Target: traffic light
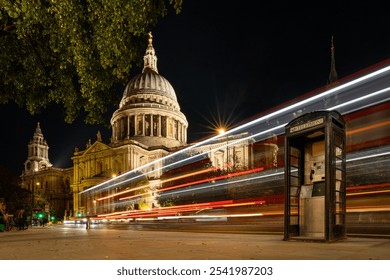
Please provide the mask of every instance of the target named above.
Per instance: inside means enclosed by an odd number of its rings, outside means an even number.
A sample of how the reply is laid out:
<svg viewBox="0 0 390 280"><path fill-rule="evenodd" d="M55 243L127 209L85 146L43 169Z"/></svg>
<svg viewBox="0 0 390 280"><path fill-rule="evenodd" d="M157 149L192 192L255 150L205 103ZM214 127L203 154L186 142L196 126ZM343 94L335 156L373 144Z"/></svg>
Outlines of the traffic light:
<svg viewBox="0 0 390 280"><path fill-rule="evenodd" d="M42 213L38 213L37 217L40 219L42 219L44 216L44 214Z"/></svg>
<svg viewBox="0 0 390 280"><path fill-rule="evenodd" d="M56 220L55 219L55 216L51 216L50 219L52 221Z"/></svg>
<svg viewBox="0 0 390 280"><path fill-rule="evenodd" d="M78 212L78 217L80 218L82 216L80 212Z"/></svg>

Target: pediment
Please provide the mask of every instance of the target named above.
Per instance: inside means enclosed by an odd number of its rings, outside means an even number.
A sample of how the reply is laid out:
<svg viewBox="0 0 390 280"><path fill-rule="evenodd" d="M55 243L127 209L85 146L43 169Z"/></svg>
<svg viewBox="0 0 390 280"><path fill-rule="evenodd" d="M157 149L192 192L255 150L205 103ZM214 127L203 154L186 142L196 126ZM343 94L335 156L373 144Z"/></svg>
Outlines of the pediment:
<svg viewBox="0 0 390 280"><path fill-rule="evenodd" d="M95 141L84 153L84 155L91 154L104 151L105 150L112 149L111 147L99 141Z"/></svg>

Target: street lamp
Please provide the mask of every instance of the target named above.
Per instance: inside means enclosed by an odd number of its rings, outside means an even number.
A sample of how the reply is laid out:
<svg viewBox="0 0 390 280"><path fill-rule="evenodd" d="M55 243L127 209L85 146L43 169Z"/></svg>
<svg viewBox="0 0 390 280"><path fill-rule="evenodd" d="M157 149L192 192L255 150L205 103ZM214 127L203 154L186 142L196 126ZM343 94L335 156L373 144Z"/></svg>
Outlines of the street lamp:
<svg viewBox="0 0 390 280"><path fill-rule="evenodd" d="M219 128L218 130L218 134L221 134L225 133L225 129L223 128Z"/></svg>

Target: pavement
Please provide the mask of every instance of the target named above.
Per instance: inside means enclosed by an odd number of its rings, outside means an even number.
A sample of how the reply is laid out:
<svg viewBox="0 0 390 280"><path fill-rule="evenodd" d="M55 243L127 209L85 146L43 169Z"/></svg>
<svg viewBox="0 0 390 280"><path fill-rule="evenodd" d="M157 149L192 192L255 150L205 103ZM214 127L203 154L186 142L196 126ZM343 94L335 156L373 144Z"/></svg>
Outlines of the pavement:
<svg viewBox="0 0 390 280"><path fill-rule="evenodd" d="M343 240L329 243L301 241L283 241L282 234L262 234L220 233L165 231L152 230L91 228L87 230L84 226L49 225L45 227L34 227L24 231L0 232L0 260L7 260L390 260L390 238L354 237L349 237Z"/></svg>

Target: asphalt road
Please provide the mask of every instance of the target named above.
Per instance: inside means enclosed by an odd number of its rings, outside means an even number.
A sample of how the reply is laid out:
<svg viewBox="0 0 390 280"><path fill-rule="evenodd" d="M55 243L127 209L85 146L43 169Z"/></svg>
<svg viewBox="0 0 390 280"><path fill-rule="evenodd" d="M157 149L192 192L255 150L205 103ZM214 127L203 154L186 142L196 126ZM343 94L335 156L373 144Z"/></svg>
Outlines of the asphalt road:
<svg viewBox="0 0 390 280"><path fill-rule="evenodd" d="M279 234L257 234L201 232L148 230L136 229L92 228L87 230L84 225L75 226L51 225L47 227L34 227L24 231L0 232L0 259L5 260L390 260L390 239L384 238L366 238L356 237L330 243L307 242L297 241L282 241L283 236Z"/></svg>

